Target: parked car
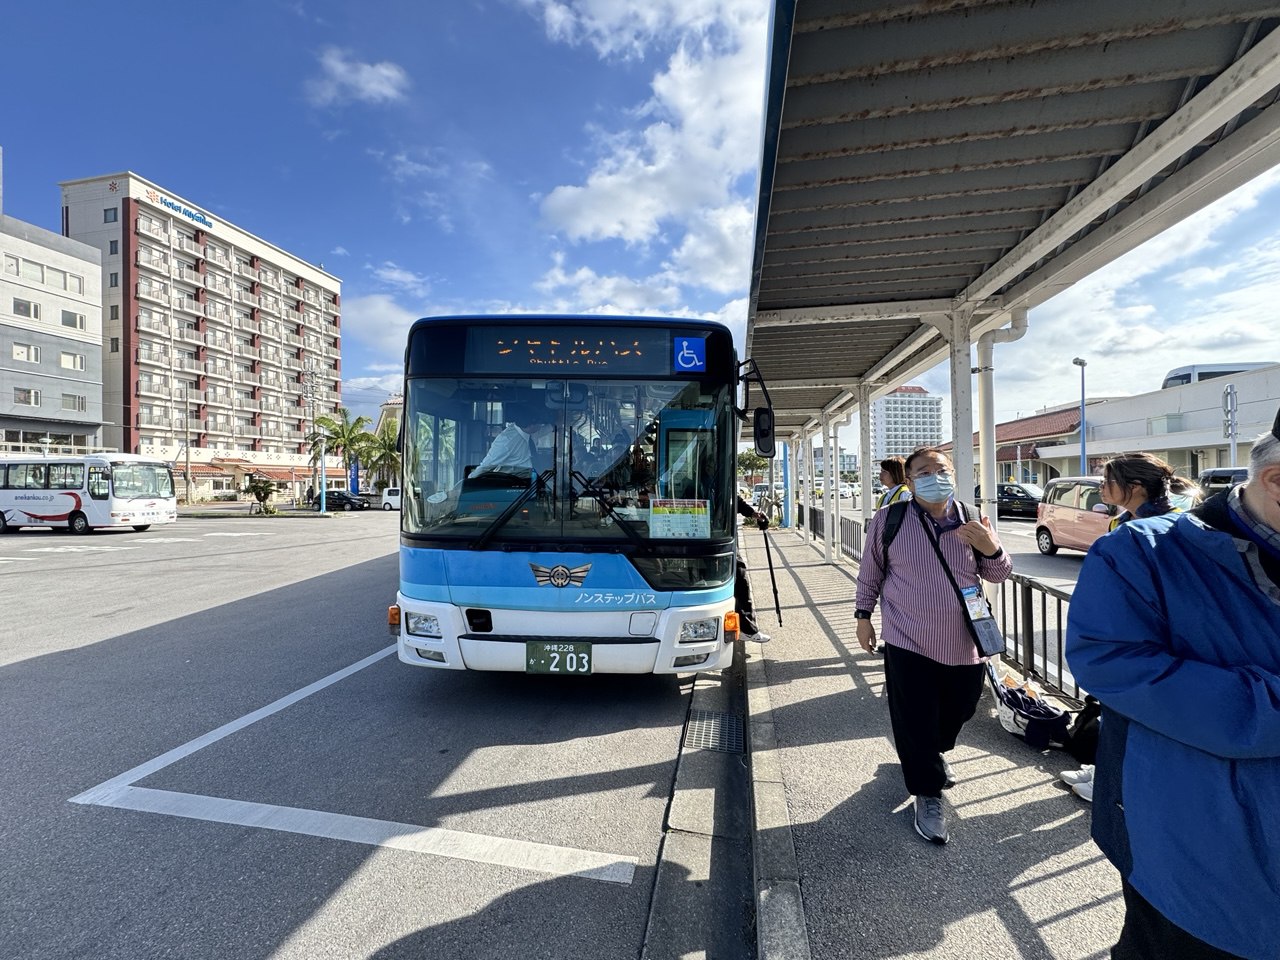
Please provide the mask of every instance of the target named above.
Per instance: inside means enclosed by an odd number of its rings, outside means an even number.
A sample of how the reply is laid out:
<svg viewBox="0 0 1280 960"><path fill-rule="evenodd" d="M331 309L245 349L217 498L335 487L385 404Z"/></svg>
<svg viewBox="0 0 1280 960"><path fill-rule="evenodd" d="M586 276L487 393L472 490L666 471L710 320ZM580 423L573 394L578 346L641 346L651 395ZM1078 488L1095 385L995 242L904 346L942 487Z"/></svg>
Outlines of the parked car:
<svg viewBox="0 0 1280 960"><path fill-rule="evenodd" d="M842 499L849 499L853 497L857 490L857 485L847 482L842 482L839 487L839 497Z"/></svg>
<svg viewBox="0 0 1280 960"><path fill-rule="evenodd" d="M1083 551L1087 551L1096 539L1107 533L1111 520L1117 509L1102 502L1101 495L1102 476L1058 478L1049 482L1040 501L1036 525L1036 540L1039 551L1046 555L1054 555L1060 547Z"/></svg>
<svg viewBox="0 0 1280 960"><path fill-rule="evenodd" d="M1015 516L1034 518L1038 516L1038 509L1045 490L1035 484L1006 481L997 484L996 512L998 517ZM975 500L981 500L981 488L975 488Z"/></svg>
<svg viewBox="0 0 1280 960"><path fill-rule="evenodd" d="M389 487L383 490L381 501L381 508L385 511L401 509L401 489L398 487Z"/></svg>
<svg viewBox="0 0 1280 960"><path fill-rule="evenodd" d="M1203 497L1207 498L1243 482L1247 479L1247 467L1220 467L1207 469L1201 472L1198 481Z"/></svg>
<svg viewBox="0 0 1280 960"><path fill-rule="evenodd" d="M344 490L332 490L325 493L325 504L326 510L342 510L346 511L367 509L370 505L369 500L364 495L356 495ZM317 496L314 506L317 512L320 508L320 500Z"/></svg>
<svg viewBox="0 0 1280 960"><path fill-rule="evenodd" d="M761 482L754 485L751 502L754 507L760 507L760 502L762 497L766 497L770 495L770 488L768 483Z"/></svg>

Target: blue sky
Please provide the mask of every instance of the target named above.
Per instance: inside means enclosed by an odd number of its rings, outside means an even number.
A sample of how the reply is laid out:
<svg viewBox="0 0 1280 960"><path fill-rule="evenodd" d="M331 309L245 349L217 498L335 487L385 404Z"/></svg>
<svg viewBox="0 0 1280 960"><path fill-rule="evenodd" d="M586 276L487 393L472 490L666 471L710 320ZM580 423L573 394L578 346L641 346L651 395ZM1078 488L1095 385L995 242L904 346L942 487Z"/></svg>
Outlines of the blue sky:
<svg viewBox="0 0 1280 960"><path fill-rule="evenodd" d="M8 42L0 66L0 145L4 150L4 213L57 230L60 181L129 169L342 278L344 392L350 407L368 413L396 386L406 326L418 316L465 311L641 312L719 317L742 329L746 315L769 3L761 0L464 0L452 3L233 1L197 7L125 1L106 6L59 3L11 5L4 15ZM1089 357L1090 395L1155 390L1165 369L1197 361L1280 359L1280 330L1271 313L1280 296L1280 179L1269 174L1031 313L1031 330L1021 343L997 346L997 414L1002 420L1078 396L1077 354ZM947 392L945 367L918 381L934 392Z"/></svg>

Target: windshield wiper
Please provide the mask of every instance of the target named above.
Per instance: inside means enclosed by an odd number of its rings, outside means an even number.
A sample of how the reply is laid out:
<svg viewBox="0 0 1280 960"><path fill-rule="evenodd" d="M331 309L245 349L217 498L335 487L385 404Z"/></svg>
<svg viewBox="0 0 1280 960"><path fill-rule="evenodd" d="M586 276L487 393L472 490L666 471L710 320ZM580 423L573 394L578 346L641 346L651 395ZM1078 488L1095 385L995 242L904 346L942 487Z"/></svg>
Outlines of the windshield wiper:
<svg viewBox="0 0 1280 960"><path fill-rule="evenodd" d="M620 515L602 492L592 487L587 477L576 470L570 472L571 486L571 493L576 495L580 486L582 492L596 501L626 536L637 544L644 544L644 539L632 525L632 521Z"/></svg>
<svg viewBox="0 0 1280 960"><path fill-rule="evenodd" d="M542 473L509 504L481 533L471 545L471 549L483 549L503 526L518 512L521 507L535 496L543 489L543 485L554 473L554 469L548 469Z"/></svg>

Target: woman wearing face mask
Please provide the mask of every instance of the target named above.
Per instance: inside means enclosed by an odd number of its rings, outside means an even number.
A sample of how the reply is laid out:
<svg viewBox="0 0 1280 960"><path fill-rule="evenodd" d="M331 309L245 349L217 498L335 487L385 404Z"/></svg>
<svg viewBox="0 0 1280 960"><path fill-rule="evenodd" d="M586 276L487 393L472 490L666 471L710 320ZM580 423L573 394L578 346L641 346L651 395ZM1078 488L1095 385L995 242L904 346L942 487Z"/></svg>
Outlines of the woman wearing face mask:
<svg viewBox="0 0 1280 960"><path fill-rule="evenodd" d="M955 782L954 772L942 755L953 748L963 724L973 715L984 684L984 668L968 623L969 613L956 592L969 590L980 597L981 581L1002 582L1013 570L987 517L969 516L956 501L952 463L945 453L933 448L922 448L906 459L905 470L912 501L877 511L868 528L857 583L855 616L858 642L867 653L878 650L877 634L870 618L877 603L881 605L887 696L894 739L907 791L915 796L915 830L925 839L936 844L946 843L950 834L940 792ZM884 525L895 511L902 511L901 523L887 550L882 552Z"/></svg>

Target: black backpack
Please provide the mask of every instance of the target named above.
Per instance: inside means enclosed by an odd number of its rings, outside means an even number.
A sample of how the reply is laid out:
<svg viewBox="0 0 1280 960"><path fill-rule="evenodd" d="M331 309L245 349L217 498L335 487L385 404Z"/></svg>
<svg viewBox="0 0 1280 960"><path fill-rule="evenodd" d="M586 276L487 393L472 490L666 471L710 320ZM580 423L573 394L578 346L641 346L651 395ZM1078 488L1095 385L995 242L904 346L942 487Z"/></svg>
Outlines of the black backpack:
<svg viewBox="0 0 1280 960"><path fill-rule="evenodd" d="M883 572L887 575L889 568L889 547L898 534L911 503L908 499L893 503L886 508L888 512L881 534L882 564ZM967 522L971 518L981 516L980 510L973 504L956 500L962 522ZM978 552L974 549L975 559L980 559Z"/></svg>

